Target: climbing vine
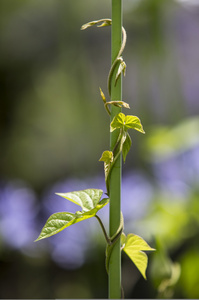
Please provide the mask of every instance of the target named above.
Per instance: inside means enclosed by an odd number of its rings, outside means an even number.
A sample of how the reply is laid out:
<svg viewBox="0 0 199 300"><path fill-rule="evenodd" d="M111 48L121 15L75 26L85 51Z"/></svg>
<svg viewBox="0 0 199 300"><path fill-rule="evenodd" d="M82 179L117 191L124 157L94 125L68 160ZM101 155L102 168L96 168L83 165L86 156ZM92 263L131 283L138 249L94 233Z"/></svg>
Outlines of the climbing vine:
<svg viewBox="0 0 199 300"><path fill-rule="evenodd" d="M124 251L130 258L136 266L144 278L146 279L146 270L148 261L146 253L142 251L154 251L140 236L131 233L126 236L124 233L124 224L122 212L121 214L120 224L117 230L113 236L108 235L101 219L97 214L99 210L100 210L109 203L110 189L110 178L112 170L119 156L122 155L124 163L132 144L129 132L130 128L136 130L144 134L144 130L140 120L137 116L131 115L125 115L124 113L120 112L113 118L110 124L110 132L117 130L118 132L118 137L112 151L106 149L102 154L100 159L104 164L104 173L106 185L106 197L101 200L104 191L100 189L89 189L71 192L69 193L58 193L58 195L80 206L81 210L76 212L76 213L64 212L55 213L49 217L40 234L36 241L47 238L60 232L70 226L81 221L94 217L97 219L101 227L107 243L106 254L106 269L109 273L109 261L112 250L115 244L120 237L121 243L121 251ZM125 29L122 26L122 44L117 56L112 65L108 76L107 87L109 96L111 99L111 83L113 79L116 86L121 74L125 75L126 65L123 59L122 54L126 44L127 37ZM117 100L113 101L107 100L103 92L100 87L100 94L103 101L106 112L110 115L110 107L115 106L130 109L129 104L123 101ZM100 20L89 22L82 26L81 29L84 30L94 25L100 27L111 26L113 20L109 19L100 19ZM114 79L112 74L116 74Z"/></svg>

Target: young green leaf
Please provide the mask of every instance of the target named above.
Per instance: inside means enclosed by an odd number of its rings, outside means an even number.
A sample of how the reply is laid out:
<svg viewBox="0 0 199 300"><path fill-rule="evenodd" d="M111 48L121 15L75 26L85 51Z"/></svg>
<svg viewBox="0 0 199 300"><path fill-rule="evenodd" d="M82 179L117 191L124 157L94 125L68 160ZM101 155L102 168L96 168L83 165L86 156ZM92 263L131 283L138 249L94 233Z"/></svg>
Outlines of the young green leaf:
<svg viewBox="0 0 199 300"><path fill-rule="evenodd" d="M109 198L104 198L99 203L98 202L94 208L85 212L83 211L81 212L79 211L74 214L73 213L63 212L56 213L50 216L47 221L42 230L39 236L36 240L37 241L41 240L42 239L47 238L60 232L71 225L95 216L97 212L101 209L109 202Z"/></svg>
<svg viewBox="0 0 199 300"><path fill-rule="evenodd" d="M101 88L99 88L100 90L100 94L102 99L105 105L106 101L107 102L104 94Z"/></svg>
<svg viewBox="0 0 199 300"><path fill-rule="evenodd" d="M131 138L128 132L127 133L126 138L124 143L123 144L122 153L124 162L126 161L126 157L130 149L132 143Z"/></svg>
<svg viewBox="0 0 199 300"><path fill-rule="evenodd" d="M116 76L115 80L115 84L116 86L117 82L123 72L124 77L125 76L126 70L126 64L123 60L121 56L120 58L120 62L118 70Z"/></svg>
<svg viewBox="0 0 199 300"><path fill-rule="evenodd" d="M115 129L122 128L123 128L125 123L125 115L122 113L120 113L116 115L113 119L110 125L110 130L112 133Z"/></svg>
<svg viewBox="0 0 199 300"><path fill-rule="evenodd" d="M112 132L116 129L121 128L126 131L129 129L134 129L142 133L145 133L142 126L140 119L136 116L128 115L126 116L122 113L118 113L113 119L110 125L110 131Z"/></svg>
<svg viewBox="0 0 199 300"><path fill-rule="evenodd" d="M85 189L87 190L83 190L66 193L55 193L58 195L80 206L84 212L94 208L100 200L103 193L103 190L97 189Z"/></svg>
<svg viewBox="0 0 199 300"><path fill-rule="evenodd" d="M137 116L127 115L125 119L125 130L127 130L131 128L132 129L134 129L142 133L146 133L145 132L143 129L143 127L140 120Z"/></svg>
<svg viewBox="0 0 199 300"><path fill-rule="evenodd" d="M102 153L101 159L100 157L99 161L103 161L104 162L107 164L111 163L112 161L113 163L113 152L111 151L107 151L109 150L105 151Z"/></svg>
<svg viewBox="0 0 199 300"><path fill-rule="evenodd" d="M113 152L111 151L107 151L109 150L105 151L102 154L101 159L100 157L99 161L103 161L104 163L104 167L105 179L107 188L107 192L108 192L108 188L109 189L107 180L111 165L111 163L112 163L114 159Z"/></svg>
<svg viewBox="0 0 199 300"><path fill-rule="evenodd" d="M122 246L123 244L122 249L130 258L136 266L144 278L146 279L146 270L148 262L148 258L146 254L142 251L153 251L156 249L151 248L142 238L136 235L132 234L128 234L126 238L125 234L122 234L121 240Z"/></svg>

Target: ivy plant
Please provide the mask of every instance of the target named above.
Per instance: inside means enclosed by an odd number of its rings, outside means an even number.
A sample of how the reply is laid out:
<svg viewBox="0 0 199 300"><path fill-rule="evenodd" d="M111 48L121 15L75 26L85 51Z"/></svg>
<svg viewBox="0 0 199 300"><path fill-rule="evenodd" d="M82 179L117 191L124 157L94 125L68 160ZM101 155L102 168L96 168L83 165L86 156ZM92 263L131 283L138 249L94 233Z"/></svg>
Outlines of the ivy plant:
<svg viewBox="0 0 199 300"><path fill-rule="evenodd" d="M144 278L146 279L146 270L148 262L148 259L145 251L151 251L155 250L148 245L140 236L132 233L125 235L124 232L124 224L122 212L120 214L120 223L115 233L111 236L108 235L101 219L97 214L99 210L103 209L109 202L110 194L110 180L112 172L119 157L122 155L124 163L132 145L132 141L129 132L132 129L144 134L145 132L139 118L133 115L126 115L119 111L112 119L110 123L110 133L117 131L117 138L112 150L105 150L102 154L100 159L98 160L104 162L104 173L106 185L106 191L99 189L90 189L75 191L68 193L58 193L57 195L62 197L72 202L80 207L80 210L75 213L65 212L61 212L53 214L49 217L40 234L36 241L38 241L52 236L60 232L70 226L90 218L95 217L98 221L104 235L107 244L106 253L106 270L109 275L109 266L111 254L118 240L120 241L120 250L126 253L138 269ZM126 31L122 26L122 43L117 56L113 62L108 77L108 94L111 99L111 90L113 85L116 86L122 74L125 75L126 65L122 57L122 55L126 42ZM112 106L121 108L130 109L129 104L120 100L107 100L101 88L100 89L100 94L104 104L105 109L109 116L111 115ZM84 30L92 26L103 27L112 25L112 19L100 19L100 20L89 22L83 25L81 29ZM107 196L101 200L103 193Z"/></svg>

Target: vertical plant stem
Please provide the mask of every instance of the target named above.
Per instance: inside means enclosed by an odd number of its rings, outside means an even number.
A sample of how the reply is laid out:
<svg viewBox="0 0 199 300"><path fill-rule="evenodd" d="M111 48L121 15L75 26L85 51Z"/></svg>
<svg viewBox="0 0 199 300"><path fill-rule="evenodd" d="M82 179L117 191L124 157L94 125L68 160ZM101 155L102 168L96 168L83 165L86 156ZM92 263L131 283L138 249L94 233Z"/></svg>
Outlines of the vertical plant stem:
<svg viewBox="0 0 199 300"><path fill-rule="evenodd" d="M109 226L110 236L113 236L117 230L120 224L121 198L121 155L119 156L112 170L110 180L110 221ZM119 238L115 245L111 254L109 265L109 299L117 299L121 298L121 259L120 242ZM122 0L112 0L112 36L111 40L112 46L111 54L112 64L116 58L121 46L122 40ZM115 86L114 80L116 73L116 69L112 77L111 90L111 100L121 100L122 96L122 79L120 78ZM115 129L110 135L110 145L112 151L117 141L118 133ZM121 110L121 108L113 106L111 108L111 121Z"/></svg>

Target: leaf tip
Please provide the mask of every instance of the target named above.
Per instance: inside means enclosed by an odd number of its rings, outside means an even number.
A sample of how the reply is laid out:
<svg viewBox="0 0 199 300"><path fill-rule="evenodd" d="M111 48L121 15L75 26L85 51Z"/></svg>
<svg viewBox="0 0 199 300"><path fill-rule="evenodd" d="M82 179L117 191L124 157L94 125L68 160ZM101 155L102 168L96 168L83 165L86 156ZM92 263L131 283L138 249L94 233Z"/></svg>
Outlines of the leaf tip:
<svg viewBox="0 0 199 300"><path fill-rule="evenodd" d="M42 239L40 236L40 234L37 238L37 239L34 240L34 242L37 242Z"/></svg>
<svg viewBox="0 0 199 300"><path fill-rule="evenodd" d="M63 197L63 193L54 193L57 195Z"/></svg>
<svg viewBox="0 0 199 300"><path fill-rule="evenodd" d="M145 134L145 132L143 128L142 129L140 132L144 134Z"/></svg>
<svg viewBox="0 0 199 300"><path fill-rule="evenodd" d="M106 98L101 88L99 87L101 97L105 105L106 101L107 103Z"/></svg>

